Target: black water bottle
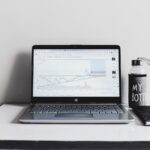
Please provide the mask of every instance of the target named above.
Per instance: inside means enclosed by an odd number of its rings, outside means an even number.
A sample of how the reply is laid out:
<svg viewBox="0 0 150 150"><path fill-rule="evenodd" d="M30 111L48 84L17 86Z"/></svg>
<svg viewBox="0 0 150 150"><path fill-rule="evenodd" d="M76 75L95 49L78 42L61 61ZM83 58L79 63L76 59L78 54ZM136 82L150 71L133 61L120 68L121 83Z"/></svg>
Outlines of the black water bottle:
<svg viewBox="0 0 150 150"><path fill-rule="evenodd" d="M147 75L145 71L143 64L142 66L142 61L137 59L138 60L132 60L132 67L129 74L129 107L131 107L145 105L146 101L146 79Z"/></svg>

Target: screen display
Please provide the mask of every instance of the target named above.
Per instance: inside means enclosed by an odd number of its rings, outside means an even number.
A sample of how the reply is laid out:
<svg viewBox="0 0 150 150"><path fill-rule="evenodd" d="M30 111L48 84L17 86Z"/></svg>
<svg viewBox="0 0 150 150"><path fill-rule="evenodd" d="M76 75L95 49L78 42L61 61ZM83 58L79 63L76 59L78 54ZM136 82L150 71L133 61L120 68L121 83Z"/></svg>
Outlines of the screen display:
<svg viewBox="0 0 150 150"><path fill-rule="evenodd" d="M118 49L34 49L33 58L33 97L119 97L119 58L119 54Z"/></svg>

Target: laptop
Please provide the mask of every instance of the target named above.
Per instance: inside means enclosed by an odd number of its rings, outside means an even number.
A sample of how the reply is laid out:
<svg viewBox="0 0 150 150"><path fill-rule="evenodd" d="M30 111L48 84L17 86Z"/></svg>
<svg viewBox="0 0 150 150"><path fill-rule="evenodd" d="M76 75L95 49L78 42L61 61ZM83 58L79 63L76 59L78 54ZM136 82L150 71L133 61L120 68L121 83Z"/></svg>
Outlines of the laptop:
<svg viewBox="0 0 150 150"><path fill-rule="evenodd" d="M120 47L117 45L34 45L32 48L32 91L31 104L22 115L19 120L22 123L128 123L134 119L130 114L124 107L121 103L121 75L120 52Z"/></svg>

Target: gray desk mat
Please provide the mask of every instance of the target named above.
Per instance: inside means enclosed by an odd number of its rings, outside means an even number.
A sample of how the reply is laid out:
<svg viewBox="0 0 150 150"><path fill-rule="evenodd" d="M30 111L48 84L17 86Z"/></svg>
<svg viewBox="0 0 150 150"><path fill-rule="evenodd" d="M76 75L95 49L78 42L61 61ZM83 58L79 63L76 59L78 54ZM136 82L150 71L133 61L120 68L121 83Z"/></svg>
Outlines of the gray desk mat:
<svg viewBox="0 0 150 150"><path fill-rule="evenodd" d="M85 141L87 142L77 141L73 142L59 141L0 141L0 149L36 149L40 149L45 150L43 149L62 150L129 150L150 150L150 142L142 142L144 141L136 142L101 142Z"/></svg>

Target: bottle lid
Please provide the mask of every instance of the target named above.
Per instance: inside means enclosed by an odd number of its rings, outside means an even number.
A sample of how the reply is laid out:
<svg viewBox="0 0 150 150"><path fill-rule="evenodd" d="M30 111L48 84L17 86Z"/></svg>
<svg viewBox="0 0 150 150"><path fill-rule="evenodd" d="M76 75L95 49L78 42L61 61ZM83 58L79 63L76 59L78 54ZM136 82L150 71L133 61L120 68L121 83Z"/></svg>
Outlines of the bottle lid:
<svg viewBox="0 0 150 150"><path fill-rule="evenodd" d="M132 60L132 66L136 66L141 65L141 60Z"/></svg>

